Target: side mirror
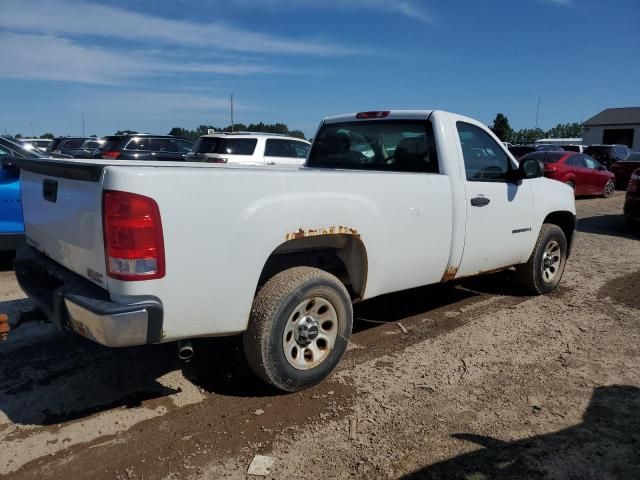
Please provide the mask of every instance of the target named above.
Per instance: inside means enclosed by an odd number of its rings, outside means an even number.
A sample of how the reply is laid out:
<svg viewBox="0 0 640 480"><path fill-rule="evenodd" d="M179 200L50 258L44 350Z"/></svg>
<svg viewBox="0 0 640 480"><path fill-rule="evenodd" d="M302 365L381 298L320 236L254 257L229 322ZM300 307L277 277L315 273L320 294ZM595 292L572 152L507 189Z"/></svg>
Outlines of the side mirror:
<svg viewBox="0 0 640 480"><path fill-rule="evenodd" d="M528 158L520 160L518 172L520 179L529 179L538 178L544 176L544 166L543 162L537 159L533 158Z"/></svg>

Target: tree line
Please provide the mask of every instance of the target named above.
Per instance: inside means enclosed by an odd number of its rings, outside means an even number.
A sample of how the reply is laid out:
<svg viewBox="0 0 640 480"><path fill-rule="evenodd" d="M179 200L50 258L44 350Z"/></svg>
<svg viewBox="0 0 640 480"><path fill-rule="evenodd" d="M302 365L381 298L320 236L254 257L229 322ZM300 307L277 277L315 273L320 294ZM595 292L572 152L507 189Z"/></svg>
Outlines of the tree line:
<svg viewBox="0 0 640 480"><path fill-rule="evenodd" d="M582 135L582 124L578 122L559 124L547 131L537 128L514 130L510 127L508 119L504 114L498 113L495 118L491 127L490 127L493 132L501 141L520 144L527 144L543 138L580 138Z"/></svg>

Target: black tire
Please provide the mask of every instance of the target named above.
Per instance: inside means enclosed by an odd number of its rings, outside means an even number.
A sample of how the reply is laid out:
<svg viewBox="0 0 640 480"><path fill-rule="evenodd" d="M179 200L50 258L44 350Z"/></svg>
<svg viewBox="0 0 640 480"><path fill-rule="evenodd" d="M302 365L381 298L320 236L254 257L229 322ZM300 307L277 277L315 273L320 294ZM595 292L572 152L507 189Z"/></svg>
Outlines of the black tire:
<svg viewBox="0 0 640 480"><path fill-rule="evenodd" d="M278 389L289 392L301 390L319 383L332 373L346 350L352 329L353 315L351 299L344 285L334 276L322 270L308 267L295 267L279 273L270 279L261 287L254 300L248 328L243 337L245 355L251 368L262 380ZM327 302L333 307L337 325L333 334L333 346L325 345L320 362L314 366L312 360L308 369L302 370L292 364L293 358L292 353L288 349L289 360L285 354L286 334L285 328L291 329L291 323L300 309L307 308L310 318L313 308L302 306L306 300L318 299ZM298 344L298 332L292 342L293 350L297 353L296 346L299 345L301 357L296 361L304 363L310 350L303 344ZM316 327L316 332L323 333L319 323ZM319 334L317 341L321 340Z"/></svg>
<svg viewBox="0 0 640 480"><path fill-rule="evenodd" d="M575 193L575 183L571 181L567 181L566 183L565 181L566 185L567 185L573 189Z"/></svg>
<svg viewBox="0 0 640 480"><path fill-rule="evenodd" d="M516 267L516 275L519 282L530 294L537 295L549 293L557 287L562 277L566 263L568 249L566 238L563 231L557 225L549 224L543 224L539 236L532 253L527 263L520 265ZM559 260L557 265L551 278L546 278L552 267L548 267L546 275L543 267L545 263L545 252L554 241L559 247Z"/></svg>
<svg viewBox="0 0 640 480"><path fill-rule="evenodd" d="M609 198L615 192L616 188L614 180L610 179L605 185L604 190L602 196L604 198Z"/></svg>

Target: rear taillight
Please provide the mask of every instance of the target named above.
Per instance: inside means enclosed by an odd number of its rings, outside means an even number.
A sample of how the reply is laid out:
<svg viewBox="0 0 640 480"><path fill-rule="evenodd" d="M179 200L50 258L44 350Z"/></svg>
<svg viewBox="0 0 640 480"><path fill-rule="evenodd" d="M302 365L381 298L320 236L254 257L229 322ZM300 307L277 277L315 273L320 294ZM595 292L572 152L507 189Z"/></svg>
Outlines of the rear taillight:
<svg viewBox="0 0 640 480"><path fill-rule="evenodd" d="M103 198L103 223L106 263L108 275L113 278L126 281L145 280L161 278L165 275L165 264L163 235L160 215L157 203L151 198L132 193L116 191L105 191Z"/></svg>
<svg viewBox="0 0 640 480"><path fill-rule="evenodd" d="M106 151L105 153L104 151L101 155L103 159L116 159L120 157L121 152L117 151Z"/></svg>
<svg viewBox="0 0 640 480"><path fill-rule="evenodd" d="M544 170L544 175L548 177L552 177L556 175L557 171L556 167L549 166L545 165Z"/></svg>

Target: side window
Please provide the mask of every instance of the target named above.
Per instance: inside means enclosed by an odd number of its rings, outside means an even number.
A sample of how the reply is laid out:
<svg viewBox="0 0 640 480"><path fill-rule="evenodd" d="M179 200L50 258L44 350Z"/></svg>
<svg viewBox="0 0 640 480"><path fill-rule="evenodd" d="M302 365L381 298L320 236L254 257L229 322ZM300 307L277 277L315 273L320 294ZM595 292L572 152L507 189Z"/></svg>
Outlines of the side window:
<svg viewBox="0 0 640 480"><path fill-rule="evenodd" d="M274 139L267 139L266 142L265 152L264 156L283 157L296 157L296 155L292 145L292 142L288 140Z"/></svg>
<svg viewBox="0 0 640 480"><path fill-rule="evenodd" d="M582 168L586 168L586 165L584 159L584 155L574 155L567 160L566 163L567 164L574 167Z"/></svg>
<svg viewBox="0 0 640 480"><path fill-rule="evenodd" d="M599 163L594 159L586 155L582 157L584 157L584 161L586 165L586 168L592 169L596 169L599 167Z"/></svg>
<svg viewBox="0 0 640 480"><path fill-rule="evenodd" d="M306 158L307 155L310 148L309 144L308 144L301 142L293 141L292 144L296 154L295 156L298 158Z"/></svg>
<svg viewBox="0 0 640 480"><path fill-rule="evenodd" d="M68 140L63 143L63 144L61 148L64 149L78 149L82 148L84 141L85 140Z"/></svg>
<svg viewBox="0 0 640 480"><path fill-rule="evenodd" d="M469 181L502 182L506 181L508 172L513 168L507 156L497 143L482 129L476 126L462 122L457 122L457 128L461 144L467 180Z"/></svg>
<svg viewBox="0 0 640 480"><path fill-rule="evenodd" d="M99 142L95 141L89 141L85 143L84 148L90 150L94 150L100 146Z"/></svg>
<svg viewBox="0 0 640 480"><path fill-rule="evenodd" d="M194 145L192 143L182 139L174 139L173 141L172 139L173 145L173 151L181 153L189 153Z"/></svg>
<svg viewBox="0 0 640 480"><path fill-rule="evenodd" d="M150 145L150 139L143 137L133 137L125 147L126 150L149 151L151 150Z"/></svg>
<svg viewBox="0 0 640 480"><path fill-rule="evenodd" d="M244 138L246 139L225 139L218 153L222 154L239 155L253 155L255 148L257 144L257 139Z"/></svg>
<svg viewBox="0 0 640 480"><path fill-rule="evenodd" d="M151 151L162 152L173 152L173 147L171 139L167 138L151 138L149 142L149 148Z"/></svg>

